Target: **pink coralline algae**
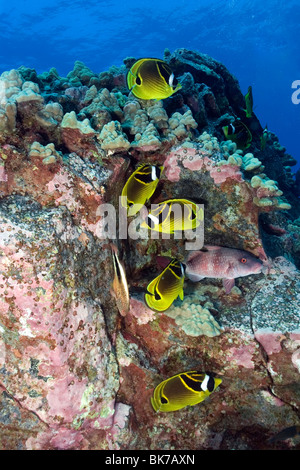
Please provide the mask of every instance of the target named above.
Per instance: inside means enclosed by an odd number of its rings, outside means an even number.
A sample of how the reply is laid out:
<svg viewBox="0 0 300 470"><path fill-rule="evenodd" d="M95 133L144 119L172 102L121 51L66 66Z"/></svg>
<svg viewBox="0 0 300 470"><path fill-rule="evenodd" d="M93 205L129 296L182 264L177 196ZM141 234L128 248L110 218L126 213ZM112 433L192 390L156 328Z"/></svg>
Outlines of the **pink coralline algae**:
<svg viewBox="0 0 300 470"><path fill-rule="evenodd" d="M215 184L220 184L224 182L228 179L231 179L235 181L240 182L243 180L242 175L238 167L237 167L233 165L222 165L224 166L218 168L214 168L210 171L210 175L214 180Z"/></svg>
<svg viewBox="0 0 300 470"><path fill-rule="evenodd" d="M182 147L174 150L172 152L168 153L165 161L166 175L169 181L175 182L180 180L180 168L179 164L181 163L183 167L193 171L207 171L214 180L215 184L219 185L229 179L239 182L243 182L242 174L238 166L229 164L227 165L217 166L213 160L207 156L206 152L192 147L184 148L186 147Z"/></svg>
<svg viewBox="0 0 300 470"><path fill-rule="evenodd" d="M284 338L284 337L281 332L274 332L271 330L265 329L267 330L257 330L255 333L255 337L258 341L263 347L267 354L270 355L275 353L279 353L282 349L281 342Z"/></svg>
<svg viewBox="0 0 300 470"><path fill-rule="evenodd" d="M71 271L65 276L66 289L61 282L51 277L56 261L57 251L50 240L35 239L34 234L27 231L26 236L31 235L31 243L23 247L21 260L12 249L20 244L20 233L9 232L10 226L6 223L6 229L2 230L2 253L1 268L11 274L9 285L2 274L0 281L1 297L1 322L5 331L14 330L14 340L5 346L5 362L6 374L3 381L17 401L37 415L42 422L53 428L53 433L49 432L50 446L59 439L53 439L58 421L66 427L64 433L69 436L78 434L76 441L81 442L82 438L76 429L83 419L90 428L105 429L113 424L114 404L117 382L114 376L117 370L109 354L111 347L106 337L101 308L89 300L79 296L74 288L75 280ZM48 252L47 259L48 266L40 259L44 249ZM68 444L59 444L58 448L73 448L72 438ZM39 448L38 441L33 447L33 440L30 445L34 448ZM111 383L110 393L107 384ZM106 393L101 395L105 387ZM24 373L18 374L18 370Z"/></svg>
<svg viewBox="0 0 300 470"><path fill-rule="evenodd" d="M1 74L0 136L0 449L34 450L140 450L272 449L269 438L283 428L299 424L299 358L300 264L298 240L300 209L297 188L287 168L294 163L271 133L264 152L260 147L261 124L254 115L251 122L252 144L246 157L229 141L223 142L222 126L241 115L245 100L237 82L222 65L205 55L182 48L167 56L175 74L186 83L175 96L162 102L138 101L125 87L126 65L96 75L78 60L67 78L60 77L54 68L42 76L24 67ZM237 279L231 293L227 296L219 279L204 279L195 284L185 278L183 302L177 298L174 304L175 315L151 311L143 302L147 286L163 269L158 263L159 257L186 259L185 239L120 236L119 198L125 183L137 165L143 162L165 166L157 188L147 205L169 199L187 198L204 205L204 244L247 250L262 260L265 268L262 273ZM201 404L173 413L154 413L150 399L155 387L165 379L187 370L209 371L222 378L222 384L210 399ZM130 295L130 312L121 318L111 288L114 275L110 246L112 241L117 245L120 259L124 263ZM114 209L117 221L113 236L105 237L106 223L100 209L105 204ZM292 441L277 445L282 449L297 448ZM136 222L139 230L141 219L127 218L127 227ZM123 62L131 67L131 57Z"/></svg>
<svg viewBox="0 0 300 470"><path fill-rule="evenodd" d="M142 302L138 300L132 298L130 301L130 311L129 313L137 319L138 324L140 324L147 323L155 318L155 313L151 310Z"/></svg>
<svg viewBox="0 0 300 470"><path fill-rule="evenodd" d="M252 354L251 350L248 345L245 347L241 347L237 348L235 347L229 349L228 352L229 353L227 357L228 361L235 361L235 363L239 366L241 366L248 369L252 369L254 368L254 364L252 358ZM252 344L252 349L253 351L254 347Z"/></svg>
<svg viewBox="0 0 300 470"><path fill-rule="evenodd" d="M187 168L193 171L200 170L205 167L208 163L210 164L212 163L208 157L206 156L205 152L197 151L196 148L190 147L185 148L179 148L172 151L168 153L164 161L165 173L169 181L176 182L180 180L180 172L181 170L179 164L181 163L183 167Z"/></svg>
<svg viewBox="0 0 300 470"><path fill-rule="evenodd" d="M5 182L7 181L7 173L5 171L4 167L0 166L0 181Z"/></svg>
<svg viewBox="0 0 300 470"><path fill-rule="evenodd" d="M57 426L53 429L44 432L39 435L38 439L34 437L30 437L27 442L27 450L43 450L46 446L48 449L63 450L73 450L80 449L84 450L88 449L88 443L81 434L74 430L71 430L62 426Z"/></svg>

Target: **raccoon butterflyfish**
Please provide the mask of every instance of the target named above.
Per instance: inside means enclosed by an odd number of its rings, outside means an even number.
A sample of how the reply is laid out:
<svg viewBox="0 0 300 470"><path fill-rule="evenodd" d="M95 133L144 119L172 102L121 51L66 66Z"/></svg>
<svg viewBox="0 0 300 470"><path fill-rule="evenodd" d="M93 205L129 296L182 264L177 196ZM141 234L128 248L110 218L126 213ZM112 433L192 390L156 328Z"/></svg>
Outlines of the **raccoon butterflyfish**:
<svg viewBox="0 0 300 470"><path fill-rule="evenodd" d="M138 98L146 100L152 99L156 99L158 100L167 98L173 94L181 88L181 86L177 81L169 65L162 60L153 58L144 58L135 62L127 74L127 84L130 91Z"/></svg>
<svg viewBox="0 0 300 470"><path fill-rule="evenodd" d="M252 117L253 109L253 99L252 88L250 85L248 88L247 95L246 93L245 98L246 109L245 110L247 119Z"/></svg>
<svg viewBox="0 0 300 470"><path fill-rule="evenodd" d="M174 258L173 258L161 274L151 281L147 287L147 292L145 295L145 302L150 309L161 312L167 310L172 304L175 299L179 296L182 301L184 296L183 290L184 278L184 265Z"/></svg>
<svg viewBox="0 0 300 470"><path fill-rule="evenodd" d="M269 136L268 128L267 125L266 125L260 138L261 144L261 150L264 150L266 146L267 141Z"/></svg>
<svg viewBox="0 0 300 470"><path fill-rule="evenodd" d="M168 233L172 234L176 231L189 230L194 229L199 226L204 217L203 209L193 202L186 199L171 199L151 206L151 210L146 219L140 226L162 233Z"/></svg>
<svg viewBox="0 0 300 470"><path fill-rule="evenodd" d="M246 125L240 120L237 120L232 123L222 128L226 139L232 141L236 143L239 149L243 150L247 149L250 145L252 141L252 135L250 131Z"/></svg>
<svg viewBox="0 0 300 470"><path fill-rule="evenodd" d="M122 316L126 316L129 310L130 306L129 292L124 265L120 261L118 255L117 247L113 244L111 244L112 256L113 260L114 272L114 277L112 285L112 290L111 292L115 299L119 311Z"/></svg>
<svg viewBox="0 0 300 470"><path fill-rule="evenodd" d="M153 409L157 412L169 412L179 410L186 406L193 406L203 401L221 384L222 380L219 378L215 378L208 374L195 371L190 371L178 374L160 383L155 389L151 401Z"/></svg>
<svg viewBox="0 0 300 470"><path fill-rule="evenodd" d="M147 164L141 164L132 174L127 181L122 191L121 196L125 197L128 199L121 198L122 206L127 208L129 217L135 215L153 194L156 188L163 170L163 166Z"/></svg>

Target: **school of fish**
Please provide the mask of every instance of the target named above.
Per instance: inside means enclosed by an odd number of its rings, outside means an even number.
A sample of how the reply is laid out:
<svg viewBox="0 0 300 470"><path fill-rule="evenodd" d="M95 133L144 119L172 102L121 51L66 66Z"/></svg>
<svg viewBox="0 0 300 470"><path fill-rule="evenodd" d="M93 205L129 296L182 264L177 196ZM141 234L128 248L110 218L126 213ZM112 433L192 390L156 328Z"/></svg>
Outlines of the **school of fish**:
<svg viewBox="0 0 300 470"><path fill-rule="evenodd" d="M175 257L169 260L161 272L148 284L144 298L147 306L157 312L165 312L179 296L182 301L184 297L184 283L186 278L195 283L204 278L215 278L222 279L226 294L230 293L235 283L235 278L262 273L263 262L247 251L218 246L204 246L201 250L190 253L184 262L179 262ZM210 373L193 370L179 373L162 381L154 390L150 401L155 412L170 412L198 404L210 396L223 381ZM127 73L127 85L131 93L136 97L143 100L167 98L182 88L168 64L161 59L145 58L135 62ZM172 234L180 230L192 230L199 226L204 218L203 210L195 203L188 199L169 199L151 207L141 226L155 232ZM163 171L163 165L144 163L138 166L128 179L123 188L121 202L129 217L136 215L150 200L156 190ZM124 264L119 259L117 247L112 243L111 248L114 272L114 277L111 291L121 315L125 316L129 311L130 303L129 291ZM240 149L248 149L252 140L252 135L246 124L242 120L238 119L223 128L225 138L234 141ZM245 99L245 112L247 120L252 117L253 109L252 86L249 86ZM268 134L267 125L261 137L261 147L265 146Z"/></svg>

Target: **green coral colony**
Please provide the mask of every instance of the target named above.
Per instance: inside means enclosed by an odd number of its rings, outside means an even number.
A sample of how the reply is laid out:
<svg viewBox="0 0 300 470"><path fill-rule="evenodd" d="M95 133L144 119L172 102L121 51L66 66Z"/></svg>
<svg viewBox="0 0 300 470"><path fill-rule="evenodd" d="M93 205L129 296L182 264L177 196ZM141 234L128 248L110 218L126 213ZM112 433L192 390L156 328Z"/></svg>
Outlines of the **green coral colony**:
<svg viewBox="0 0 300 470"><path fill-rule="evenodd" d="M179 113L175 107L169 106L172 111L170 118L161 100L176 99L180 102L178 91L186 89L188 80L193 81L192 75L187 71L178 80L167 61L170 54L166 51L166 60L146 58L136 61L130 58L124 61L127 68L126 83L130 93L110 92L105 85L115 77L114 70L96 77L80 62L76 62L74 69L68 76L66 82L74 87L81 87L88 84L81 98L81 109L77 113L73 110L64 113L61 104L50 100L39 114L40 122L49 128L60 125L61 129L78 129L83 136L95 136L102 151L113 153L120 150L137 149L148 149L152 152L161 147L162 141L169 142L184 140L187 151L192 147L190 138L198 125L190 109L182 107ZM263 173L264 167L261 161L251 153L242 154L252 143L251 120L253 116L253 102L252 87L249 88L244 100L243 116L227 116L219 123L226 139L219 144L217 139L206 132L197 136L198 146L212 156L218 155L214 162L218 169L227 164L250 175L251 188L259 190L252 203L261 208L291 209L290 205L284 200L276 182L270 179ZM155 388L151 401L154 410L168 412L197 404L204 400L221 384L222 380L207 373L194 370L186 372L181 372L163 381ZM29 70L21 67L19 71L6 72L0 77L7 83L5 105L0 116L0 131L5 132L14 130L16 126L16 105L25 102L41 103L37 78L33 71L32 82L28 78ZM162 272L149 283L145 295L145 302L150 309L159 312L167 311L178 297L183 300L183 295L186 265L173 257ZM135 216L143 205L148 203L156 190L164 169L160 163L149 163L145 161L138 164L124 185L121 196L126 197L125 207L130 217ZM190 228L196 227L203 219L203 215L196 204L185 194L185 199L168 199L160 203L157 212L150 213L144 227L163 233L162 223L167 220L170 231L181 230L187 222ZM210 320L209 306L207 302L203 309L199 304L192 306L200 319L204 314L210 329L204 326L198 328L201 333L195 333L196 327L183 322L181 309L177 306L165 313L171 317L190 335L205 334L210 337L220 333L219 325L214 319ZM44 146L34 140L31 144L29 156L41 159L44 165L54 164L62 158L61 152L57 151L53 143ZM114 261L115 278L119 281L114 293L118 305L125 305L128 312L128 288L125 273ZM187 219L169 221L172 204L176 202L190 207ZM266 147L270 135L266 126L260 136L262 152ZM48 80L60 80L56 70L50 69ZM236 262L246 263L248 254L244 254ZM217 113L216 104L211 104L211 113ZM5 152L1 149L2 163L7 157ZM27 81L23 82L20 74L27 75ZM198 272L199 278L206 277L204 273ZM38 78L42 82L46 79L46 75ZM118 256L115 248L112 256ZM198 112L194 105L194 116Z"/></svg>

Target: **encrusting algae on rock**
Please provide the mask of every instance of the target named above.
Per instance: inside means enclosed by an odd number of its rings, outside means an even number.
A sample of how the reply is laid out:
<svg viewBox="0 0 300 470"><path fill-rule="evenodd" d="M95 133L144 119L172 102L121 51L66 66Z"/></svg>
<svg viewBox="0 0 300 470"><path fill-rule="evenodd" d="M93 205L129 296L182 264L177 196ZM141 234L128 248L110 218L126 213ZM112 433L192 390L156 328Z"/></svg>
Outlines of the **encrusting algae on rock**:
<svg viewBox="0 0 300 470"><path fill-rule="evenodd" d="M125 59L123 66L96 74L78 60L67 77L60 77L55 68L41 74L25 67L4 72L0 77L0 334L0 447L7 449L166 449L271 449L274 445L267 439L281 430L298 424L299 347L299 280L300 254L298 239L300 211L299 190L291 172L295 161L284 149L270 130L262 145L263 128L253 110L246 116L246 103L237 81L223 65L206 55L179 48L173 53L166 50L163 59L172 72L165 84L174 91L158 101L141 99L128 89L125 77L137 61L133 57ZM146 208L172 200L188 200L204 207L204 244L250 252L267 270L236 278L236 286L226 294L218 277L205 278L194 284L187 278L185 238L122 237L117 213L123 188L141 164L152 170L144 175L143 184L155 183L142 202ZM167 413L155 413L150 401L154 391L167 378L178 377L184 371L201 371L210 377L213 373L223 381L211 397L199 404ZM179 261L181 287L160 312L145 305L144 294L152 281L158 278L157 259L162 256ZM118 242L128 284L129 305L124 316L120 314L111 287L115 274L110 246L111 239ZM223 127L247 119L248 141L225 140ZM107 225L101 208L114 206L117 226L110 240L102 236ZM133 221L140 227L143 215L129 214L127 229ZM149 294L158 302L161 293L155 281ZM293 443L283 442L281 448L293 448ZM159 175L152 168L164 168ZM204 389L210 383L204 376ZM181 87L171 77L173 72Z"/></svg>

